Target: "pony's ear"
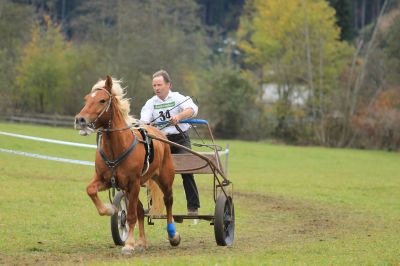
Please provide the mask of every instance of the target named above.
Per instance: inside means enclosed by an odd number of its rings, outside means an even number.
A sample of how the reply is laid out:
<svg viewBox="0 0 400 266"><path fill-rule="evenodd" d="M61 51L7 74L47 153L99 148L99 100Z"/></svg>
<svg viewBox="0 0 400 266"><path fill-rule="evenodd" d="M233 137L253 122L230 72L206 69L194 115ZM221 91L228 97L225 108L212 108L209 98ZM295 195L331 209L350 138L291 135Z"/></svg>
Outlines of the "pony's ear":
<svg viewBox="0 0 400 266"><path fill-rule="evenodd" d="M111 93L112 85L112 80L111 76L107 75L107 77L105 83L105 89L109 92Z"/></svg>

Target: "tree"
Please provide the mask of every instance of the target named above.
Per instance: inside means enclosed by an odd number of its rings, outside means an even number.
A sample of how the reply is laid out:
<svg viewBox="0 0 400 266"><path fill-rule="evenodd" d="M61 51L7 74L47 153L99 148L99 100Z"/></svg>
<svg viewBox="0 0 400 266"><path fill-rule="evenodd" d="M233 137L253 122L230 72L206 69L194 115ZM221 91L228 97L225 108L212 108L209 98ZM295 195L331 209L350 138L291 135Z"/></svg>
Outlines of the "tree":
<svg viewBox="0 0 400 266"><path fill-rule="evenodd" d="M2 83L0 87L0 92L3 98L2 103L0 106L0 112L3 112L10 107L12 91L13 91L16 74L16 63L20 57L22 45L29 41L29 33L31 30L31 25L34 19L33 10L28 6L13 3L7 0L7 1L0 1L0 31L1 35L0 42L0 79Z"/></svg>
<svg viewBox="0 0 400 266"><path fill-rule="evenodd" d="M214 25L221 29L223 34L226 35L228 32L237 30L239 23L240 14L243 8L245 0L221 0L217 1L211 0L196 0L202 6L203 20L206 25Z"/></svg>
<svg viewBox="0 0 400 266"><path fill-rule="evenodd" d="M329 1L331 5L336 11L337 24L341 29L340 36L342 40L351 40L355 37L356 33L355 27L354 24L354 20L355 12L353 11L353 7L352 0L329 0Z"/></svg>
<svg viewBox="0 0 400 266"><path fill-rule="evenodd" d="M376 22L365 28L355 54L353 58L353 62L350 71L348 86L346 95L342 98L343 128L341 131L339 146L351 146L358 132L351 129L352 121L354 115L362 108L371 104L383 88L385 81L385 75L382 52L379 48L379 40L381 33L380 29L383 16L388 7L389 0L384 0L383 4L378 17L377 16ZM354 83L352 80L354 75Z"/></svg>
<svg viewBox="0 0 400 266"><path fill-rule="evenodd" d="M394 9L386 13L386 10L390 9L390 1L385 1L382 7L380 15L375 23L370 25L363 30L359 38L365 42L365 46L360 46L360 55L358 70L359 74L352 76L356 76L353 87L349 92L349 96L345 101L347 108L344 109L347 123L343 131L343 142L347 142L351 145L367 147L388 148L392 149L398 147L397 133L399 93L399 83L398 72L400 69L400 58L398 54L399 45L398 45L400 29L399 11Z"/></svg>
<svg viewBox="0 0 400 266"><path fill-rule="evenodd" d="M23 56L18 67L18 75L16 79L15 101L18 108L24 111L31 111L43 113L63 112L63 105L65 90L70 87L71 83L68 74L68 55L72 49L70 44L64 41L64 37L60 31L60 27L53 24L49 17L45 17L44 26L36 25L33 30L31 42L26 45Z"/></svg>
<svg viewBox="0 0 400 266"><path fill-rule="evenodd" d="M358 133L358 137L355 141L356 146L364 148L382 148L390 150L398 150L400 147L400 87L394 87L394 88L382 91L374 99L372 103L359 109L358 113L352 118L352 125Z"/></svg>
<svg viewBox="0 0 400 266"><path fill-rule="evenodd" d="M346 58L352 53L348 44L339 40L340 29L335 25L335 11L323 0L287 0L281 1L273 0L269 1L253 0L247 8L253 16L244 17L240 34L242 39L241 46L247 55L246 62L254 68L260 68L262 82L276 83L279 91L279 104L285 108L276 108L276 117L280 120L278 124L284 129L290 119L289 115L299 113L289 111L293 108L291 99L295 93L300 93L305 87L308 94L307 105L305 111L312 123L313 133L319 143L326 144L329 138L327 130L327 121L335 110L332 100L337 92L339 76L346 62Z"/></svg>
<svg viewBox="0 0 400 266"><path fill-rule="evenodd" d="M389 30L385 35L383 39L383 48L387 65L388 77L388 82L392 84L400 84L400 80L399 76L400 70L400 56L398 51L400 50L400 16L397 16Z"/></svg>
<svg viewBox="0 0 400 266"><path fill-rule="evenodd" d="M177 1L162 1L158 0L146 1L137 1L119 0L114 2L104 1L92 1L86 1L78 8L77 16L71 25L73 40L77 43L85 42L90 44L98 54L98 62L97 66L98 75L103 76L107 73L112 74L127 81L127 87L128 95L132 95L135 100L132 110L137 114L147 98L153 94L151 87L151 74L162 68L169 72L173 80L173 85L185 94L190 95L197 94L199 89L199 82L197 78L202 71L208 51L205 41L205 36L198 13L198 5L192 0Z"/></svg>
<svg viewBox="0 0 400 266"><path fill-rule="evenodd" d="M213 130L218 137L229 138L257 139L261 137L260 126L258 119L260 119L260 108L256 106L257 91L255 87L244 72L237 69L221 66L216 66L209 78L208 86L202 92L202 113L209 117L212 122Z"/></svg>

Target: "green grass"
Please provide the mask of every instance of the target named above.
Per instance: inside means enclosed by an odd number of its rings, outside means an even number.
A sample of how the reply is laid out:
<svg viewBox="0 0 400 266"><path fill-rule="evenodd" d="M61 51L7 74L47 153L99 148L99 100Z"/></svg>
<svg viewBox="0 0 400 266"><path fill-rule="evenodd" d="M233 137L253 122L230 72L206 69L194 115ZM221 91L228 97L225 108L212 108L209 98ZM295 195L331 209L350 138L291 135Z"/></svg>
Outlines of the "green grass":
<svg viewBox="0 0 400 266"><path fill-rule="evenodd" d="M0 152L0 264L64 264L127 265L133 263L147 265L159 264L166 265L293 265L399 265L400 258L400 154L378 151L368 151L275 145L260 142L220 141L221 146L230 143L229 178L234 184L234 198L236 217L235 243L233 247L219 247L215 244L213 228L206 221L193 226L188 220L176 226L182 237L181 245L176 248L170 247L166 238L165 221L156 221L155 226L146 226L146 233L150 243L149 248L144 252L127 257L120 254L120 248L113 245L108 217L100 217L84 191L93 173L93 167L54 162L8 154ZM94 150L29 141L0 135L0 148L3 148L89 161L94 159ZM0 131L4 131L47 138L94 144L94 136L80 137L77 132L70 129L0 123ZM196 176L202 203L201 214L213 213L212 180L209 176ZM178 175L174 187L174 213L183 213L185 204L181 179ZM100 193L103 200L107 200L108 193Z"/></svg>

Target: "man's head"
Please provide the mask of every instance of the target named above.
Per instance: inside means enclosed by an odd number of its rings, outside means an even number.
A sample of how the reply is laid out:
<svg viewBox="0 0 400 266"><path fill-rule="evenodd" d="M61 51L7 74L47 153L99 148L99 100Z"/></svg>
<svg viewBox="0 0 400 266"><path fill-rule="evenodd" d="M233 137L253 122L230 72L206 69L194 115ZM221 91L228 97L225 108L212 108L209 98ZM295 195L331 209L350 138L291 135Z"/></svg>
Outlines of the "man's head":
<svg viewBox="0 0 400 266"><path fill-rule="evenodd" d="M159 70L153 74L153 78L152 85L155 93L160 99L164 100L167 96L171 87L171 80L168 73L164 70Z"/></svg>

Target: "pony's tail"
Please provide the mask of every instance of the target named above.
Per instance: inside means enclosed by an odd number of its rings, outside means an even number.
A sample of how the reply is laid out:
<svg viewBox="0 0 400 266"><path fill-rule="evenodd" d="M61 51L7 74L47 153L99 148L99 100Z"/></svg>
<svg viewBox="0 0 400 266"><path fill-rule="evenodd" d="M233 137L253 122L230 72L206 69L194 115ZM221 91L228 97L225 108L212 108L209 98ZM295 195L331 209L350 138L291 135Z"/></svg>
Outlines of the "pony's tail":
<svg viewBox="0 0 400 266"><path fill-rule="evenodd" d="M149 211L150 216L151 215L163 215L163 211L165 210L165 206L164 201L163 199L164 195L158 184L153 180L150 178L147 183L148 190L149 188L150 190L150 196L151 198L147 200L151 200L151 207Z"/></svg>

